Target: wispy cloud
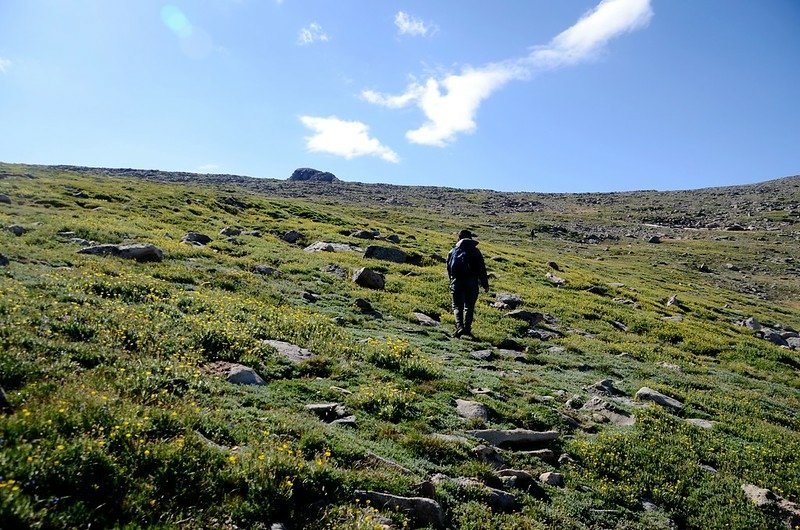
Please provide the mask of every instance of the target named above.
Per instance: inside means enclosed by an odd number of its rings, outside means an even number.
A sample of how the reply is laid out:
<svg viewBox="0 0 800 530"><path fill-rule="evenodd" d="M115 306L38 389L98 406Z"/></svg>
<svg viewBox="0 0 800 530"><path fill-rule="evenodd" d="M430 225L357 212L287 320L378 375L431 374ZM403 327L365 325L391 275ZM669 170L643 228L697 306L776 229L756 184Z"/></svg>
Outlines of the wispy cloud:
<svg viewBox="0 0 800 530"><path fill-rule="evenodd" d="M216 164L206 164L197 167L196 170L199 173L207 174L219 172L220 166Z"/></svg>
<svg viewBox="0 0 800 530"><path fill-rule="evenodd" d="M315 22L313 22L300 30L298 36L298 45L309 45L318 42L325 42L329 40L328 35L323 30L321 26Z"/></svg>
<svg viewBox="0 0 800 530"><path fill-rule="evenodd" d="M574 64L593 57L612 39L628 32L645 27L653 16L649 0L602 0L595 8L584 15L572 26L555 37L546 45L535 47L528 56L476 68L464 67L460 73L447 75L442 79L430 78L423 84L412 82L401 95L389 95L366 89L360 94L366 101L390 108L400 108L415 102L428 120L421 126L406 133L407 139L413 143L442 147L453 141L459 133L473 133L477 127L475 119L481 103L510 81L529 77L536 72Z"/></svg>
<svg viewBox="0 0 800 530"><path fill-rule="evenodd" d="M0 73L5 74L12 64L11 60L1 57L0 58Z"/></svg>
<svg viewBox="0 0 800 530"><path fill-rule="evenodd" d="M398 33L401 35L424 36L434 32L436 28L435 24L430 23L426 24L423 20L413 17L402 11L398 11L395 16L394 22L398 29Z"/></svg>
<svg viewBox="0 0 800 530"><path fill-rule="evenodd" d="M305 126L313 131L314 135L306 138L306 146L309 151L328 153L350 159L363 156L376 156L388 162L397 163L399 159L398 155L391 149L383 145L376 139L369 135L369 128L366 124L356 121L350 121L342 120L334 116L324 117L301 116L300 119Z"/></svg>

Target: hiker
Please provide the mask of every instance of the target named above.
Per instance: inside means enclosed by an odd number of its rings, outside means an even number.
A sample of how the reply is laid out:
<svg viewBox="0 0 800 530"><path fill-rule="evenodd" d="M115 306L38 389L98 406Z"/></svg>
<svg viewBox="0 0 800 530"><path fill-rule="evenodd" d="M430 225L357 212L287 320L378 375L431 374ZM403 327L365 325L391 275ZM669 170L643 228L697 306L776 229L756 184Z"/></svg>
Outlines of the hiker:
<svg viewBox="0 0 800 530"><path fill-rule="evenodd" d="M452 305L456 323L455 337L472 336L471 328L474 314L474 309L479 293L479 287L483 287L488 293L489 288L488 279L484 259L477 247L478 242L474 240L475 235L468 230L461 230L458 235L459 240L447 257L447 268L452 298Z"/></svg>

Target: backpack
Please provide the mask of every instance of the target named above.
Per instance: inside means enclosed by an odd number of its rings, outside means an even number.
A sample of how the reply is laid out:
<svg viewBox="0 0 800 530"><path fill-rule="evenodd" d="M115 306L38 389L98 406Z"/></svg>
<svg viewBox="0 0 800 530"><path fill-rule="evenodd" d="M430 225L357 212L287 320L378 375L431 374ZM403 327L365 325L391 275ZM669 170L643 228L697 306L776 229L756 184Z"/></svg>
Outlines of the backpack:
<svg viewBox="0 0 800 530"><path fill-rule="evenodd" d="M465 250L457 246L453 248L448 261L448 267L451 277L458 279L463 279L471 276L472 274L469 256Z"/></svg>

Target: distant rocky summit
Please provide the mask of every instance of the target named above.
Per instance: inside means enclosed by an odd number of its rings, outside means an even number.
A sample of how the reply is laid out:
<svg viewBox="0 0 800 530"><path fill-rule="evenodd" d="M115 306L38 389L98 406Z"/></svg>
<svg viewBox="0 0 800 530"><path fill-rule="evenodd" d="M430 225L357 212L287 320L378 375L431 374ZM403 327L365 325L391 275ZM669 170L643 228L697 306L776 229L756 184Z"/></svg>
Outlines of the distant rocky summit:
<svg viewBox="0 0 800 530"><path fill-rule="evenodd" d="M287 180L296 181L331 182L338 181L337 177L333 174L329 172L325 172L311 168L297 168Z"/></svg>

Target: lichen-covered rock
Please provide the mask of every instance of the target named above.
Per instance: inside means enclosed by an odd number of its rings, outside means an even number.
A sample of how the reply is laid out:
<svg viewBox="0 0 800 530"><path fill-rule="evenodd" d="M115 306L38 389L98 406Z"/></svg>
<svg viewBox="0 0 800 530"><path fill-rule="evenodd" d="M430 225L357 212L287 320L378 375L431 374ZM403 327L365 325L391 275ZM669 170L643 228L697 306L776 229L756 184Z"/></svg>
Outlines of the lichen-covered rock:
<svg viewBox="0 0 800 530"><path fill-rule="evenodd" d="M242 365L233 365L230 369L226 380L232 384L251 385L265 385L266 383L253 369Z"/></svg>
<svg viewBox="0 0 800 530"><path fill-rule="evenodd" d="M679 410L683 408L683 404L678 400L665 395L647 387L642 387L635 395L636 399L642 401L652 401L658 404L672 409Z"/></svg>

